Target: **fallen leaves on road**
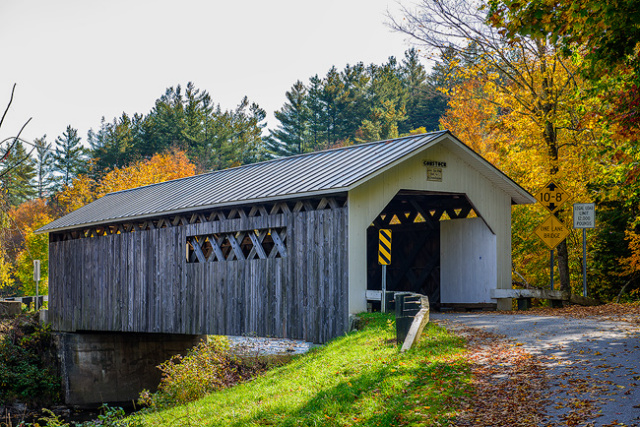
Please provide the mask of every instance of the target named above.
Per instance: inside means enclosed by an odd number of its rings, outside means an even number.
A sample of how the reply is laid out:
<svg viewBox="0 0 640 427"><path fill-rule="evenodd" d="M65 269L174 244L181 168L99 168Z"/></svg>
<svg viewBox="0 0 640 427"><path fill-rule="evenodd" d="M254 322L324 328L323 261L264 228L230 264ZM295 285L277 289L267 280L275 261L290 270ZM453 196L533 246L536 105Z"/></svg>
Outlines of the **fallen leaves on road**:
<svg viewBox="0 0 640 427"><path fill-rule="evenodd" d="M587 306L571 305L561 308L540 307L524 311L514 311L496 312L501 314L528 315L526 314L534 315L563 316L577 318L584 318L598 316L608 320L621 321L640 325L640 303L631 304L609 303L596 306Z"/></svg>
<svg viewBox="0 0 640 427"><path fill-rule="evenodd" d="M603 414L602 409L609 401L623 402L632 396L637 383L627 381L625 386L620 383L621 378L636 379L635 365L627 366L602 362L603 353L589 347L587 338L585 350L571 349L567 354L562 345L557 347L560 353L544 354L527 352L526 347L503 336L490 333L481 329L462 327L444 320L444 326L451 327L467 339L468 359L473 376L472 385L474 391L471 397L463 404L455 425L462 427L544 426L548 427L571 426L638 426L638 418L631 420L615 420L616 413L610 412L607 423L596 424ZM622 357L632 350L625 345L615 350L617 355ZM619 317L628 315L626 308L621 311L609 310L606 315L611 316L617 313ZM564 315L574 315L581 312L564 309ZM634 403L632 397L628 404Z"/></svg>
<svg viewBox="0 0 640 427"><path fill-rule="evenodd" d="M472 368L474 393L458 417L457 426L539 426L544 425L545 390L547 383L544 367L539 359L521 348L503 340L503 337L476 329L466 328L457 331L467 338L469 354L467 358Z"/></svg>

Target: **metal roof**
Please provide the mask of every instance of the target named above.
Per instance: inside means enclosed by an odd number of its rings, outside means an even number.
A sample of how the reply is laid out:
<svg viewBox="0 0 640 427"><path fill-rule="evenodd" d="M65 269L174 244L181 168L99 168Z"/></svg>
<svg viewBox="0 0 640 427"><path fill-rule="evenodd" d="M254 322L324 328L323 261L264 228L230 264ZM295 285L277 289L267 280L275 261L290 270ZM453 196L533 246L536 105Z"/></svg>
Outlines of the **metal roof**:
<svg viewBox="0 0 640 427"><path fill-rule="evenodd" d="M71 229L129 220L155 217L183 212L233 205L244 205L264 201L292 198L299 198L348 191L402 161L445 139L451 141L466 153L467 161L476 157L475 164L484 175L495 175L492 181L510 195L515 203L531 203L535 200L530 194L455 138L447 131L430 133L304 154L222 170L108 194L103 197L40 228L38 233Z"/></svg>

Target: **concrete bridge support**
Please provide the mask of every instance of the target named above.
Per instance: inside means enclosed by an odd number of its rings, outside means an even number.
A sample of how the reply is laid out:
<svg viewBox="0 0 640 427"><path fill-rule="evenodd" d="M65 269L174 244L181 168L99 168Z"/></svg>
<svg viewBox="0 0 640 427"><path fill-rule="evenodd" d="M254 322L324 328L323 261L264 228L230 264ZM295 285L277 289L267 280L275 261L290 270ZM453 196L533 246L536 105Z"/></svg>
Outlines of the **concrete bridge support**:
<svg viewBox="0 0 640 427"><path fill-rule="evenodd" d="M174 355L186 353L188 349L197 344L204 336L192 335L137 333L97 333L57 333L56 337L61 365L61 375L63 379L63 391L66 404L82 407L95 406L104 403L129 404L137 400L140 392L144 389L155 390L160 381L161 373L157 366Z"/></svg>

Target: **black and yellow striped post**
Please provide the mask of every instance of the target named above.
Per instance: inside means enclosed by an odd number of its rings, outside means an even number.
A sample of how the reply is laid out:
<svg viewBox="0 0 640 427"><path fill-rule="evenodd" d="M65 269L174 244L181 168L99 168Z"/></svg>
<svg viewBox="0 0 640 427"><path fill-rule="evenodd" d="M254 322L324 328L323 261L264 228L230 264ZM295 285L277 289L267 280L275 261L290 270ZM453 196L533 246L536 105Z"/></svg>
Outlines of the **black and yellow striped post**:
<svg viewBox="0 0 640 427"><path fill-rule="evenodd" d="M386 268L391 262L391 238L392 234L390 229L379 229L379 242L378 261L382 268L382 281L381 304L381 311L386 313Z"/></svg>
<svg viewBox="0 0 640 427"><path fill-rule="evenodd" d="M378 261L380 265L390 265L391 261L391 229L379 229L379 242Z"/></svg>

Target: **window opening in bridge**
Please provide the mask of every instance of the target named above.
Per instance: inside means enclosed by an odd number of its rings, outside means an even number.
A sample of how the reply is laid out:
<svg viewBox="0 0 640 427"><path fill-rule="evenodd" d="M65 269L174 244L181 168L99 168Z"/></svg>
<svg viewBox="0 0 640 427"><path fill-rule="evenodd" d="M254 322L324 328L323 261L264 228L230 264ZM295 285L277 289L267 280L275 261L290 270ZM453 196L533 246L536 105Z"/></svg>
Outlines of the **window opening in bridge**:
<svg viewBox="0 0 640 427"><path fill-rule="evenodd" d="M188 236L186 244L186 259L188 263L195 263L240 260L249 260L286 257L286 228L273 228L269 229L258 229L245 231Z"/></svg>

